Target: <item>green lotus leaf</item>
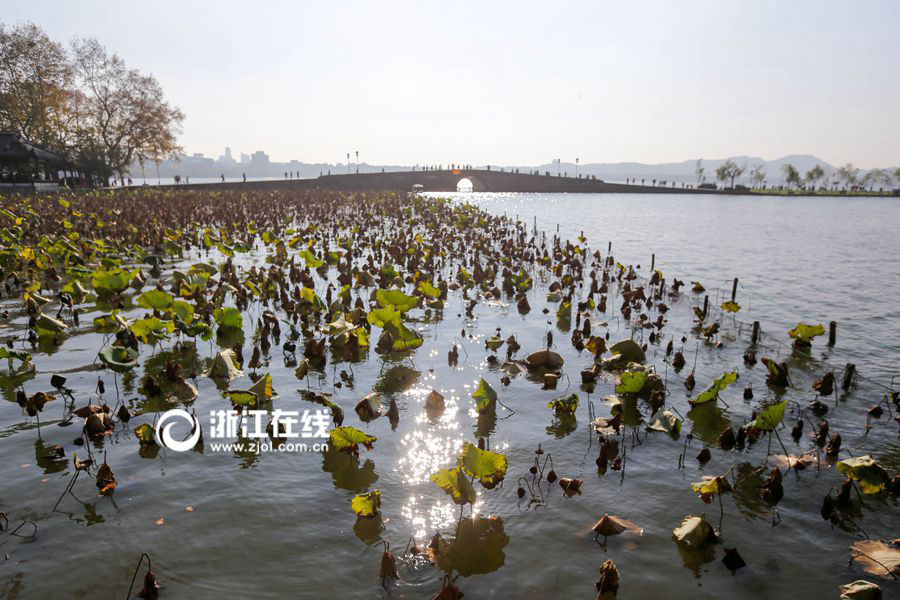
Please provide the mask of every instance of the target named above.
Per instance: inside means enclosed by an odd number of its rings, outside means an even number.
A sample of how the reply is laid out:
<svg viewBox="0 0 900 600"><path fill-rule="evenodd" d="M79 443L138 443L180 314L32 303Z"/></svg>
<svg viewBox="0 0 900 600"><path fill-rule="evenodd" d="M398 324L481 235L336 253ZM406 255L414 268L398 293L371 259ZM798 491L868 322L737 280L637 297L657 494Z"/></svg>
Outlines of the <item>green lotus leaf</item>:
<svg viewBox="0 0 900 600"><path fill-rule="evenodd" d="M193 305L184 301L178 300L173 302L172 309L174 313L183 323L188 324L192 322L195 310Z"/></svg>
<svg viewBox="0 0 900 600"><path fill-rule="evenodd" d="M174 301L174 297L169 293L155 289L141 293L136 299L138 305L147 309L153 310L164 311L171 307Z"/></svg>
<svg viewBox="0 0 900 600"><path fill-rule="evenodd" d="M222 328L242 329L243 323L241 312L236 307L218 307L213 312L213 317L218 326Z"/></svg>
<svg viewBox="0 0 900 600"><path fill-rule="evenodd" d="M339 450L355 454L359 453L358 447L361 443L367 449L372 449L374 441L377 441L377 437L365 433L351 426L338 427L330 431L330 442L332 446Z"/></svg>
<svg viewBox="0 0 900 600"><path fill-rule="evenodd" d="M129 324L128 328L140 342L153 344L161 340L165 339L174 332L175 325L173 321L169 320L162 320L156 317L152 317L144 319L139 319L134 321Z"/></svg>
<svg viewBox="0 0 900 600"><path fill-rule="evenodd" d="M558 320L567 321L571 320L571 302L567 301L563 301L557 311L556 315Z"/></svg>
<svg viewBox="0 0 900 600"><path fill-rule="evenodd" d="M755 419L747 424L748 427L752 427L764 431L771 431L780 424L783 420L787 404L787 400L766 407L759 411Z"/></svg>
<svg viewBox="0 0 900 600"><path fill-rule="evenodd" d="M627 371L621 374L619 383L616 384L615 391L618 394L636 394L640 393L647 381L647 372L641 369L637 370Z"/></svg>
<svg viewBox="0 0 900 600"><path fill-rule="evenodd" d="M98 331L105 333L114 333L128 327L128 322L117 312L98 316L93 319L93 324Z"/></svg>
<svg viewBox="0 0 900 600"><path fill-rule="evenodd" d="M4 345L0 345L0 360L5 359L13 360L14 359L24 362L29 362L32 358L31 354L25 351L18 351L10 349Z"/></svg>
<svg viewBox="0 0 900 600"><path fill-rule="evenodd" d="M375 309L369 312L366 317L367 321L370 325L378 326L383 328L386 324L391 323L400 324L402 317L402 313L392 306L388 306L388 307Z"/></svg>
<svg viewBox="0 0 900 600"><path fill-rule="evenodd" d="M497 393L482 377L479 386L471 396L476 400L476 410L480 413L494 409L497 398Z"/></svg>
<svg viewBox="0 0 900 600"><path fill-rule="evenodd" d="M431 475L431 480L439 487L452 497L454 503L458 505L473 504L477 499L477 493L460 465L452 469L443 469Z"/></svg>
<svg viewBox="0 0 900 600"><path fill-rule="evenodd" d="M507 459L504 454L483 450L470 443L466 443L458 459L459 464L468 475L478 478L484 487L491 489L504 479L507 469Z"/></svg>
<svg viewBox="0 0 900 600"><path fill-rule="evenodd" d="M392 349L395 351L401 351L414 349L419 347L423 344L424 340L418 333L405 327L402 323L389 323L385 325L385 329L389 331L393 337L393 344Z"/></svg>
<svg viewBox="0 0 900 600"><path fill-rule="evenodd" d="M224 397L229 400L234 407L240 407L257 408L259 405L260 397L252 391L248 390L228 390L222 393Z"/></svg>
<svg viewBox="0 0 900 600"><path fill-rule="evenodd" d="M440 297L441 291L433 286L430 282L426 281L422 281L418 284L417 289L420 294L429 298L435 299Z"/></svg>
<svg viewBox="0 0 900 600"><path fill-rule="evenodd" d="M312 252L308 249L304 249L298 253L298 256L301 257L309 268L316 269L323 266L324 262L314 256Z"/></svg>
<svg viewBox="0 0 900 600"><path fill-rule="evenodd" d="M364 327L359 327L351 332L351 335L355 335L357 339L357 344L360 348L364 348L369 346L369 337L368 333Z"/></svg>
<svg viewBox="0 0 900 600"><path fill-rule="evenodd" d="M691 489L703 498L707 500L715 495L719 495L731 491L731 486L726 478L719 476L704 476L701 482L691 483Z"/></svg>
<svg viewBox="0 0 900 600"><path fill-rule="evenodd" d="M187 325L179 319L176 323L176 326L180 332L189 337L195 337L199 336L205 341L212 339L214 332L211 326L201 321L193 322Z"/></svg>
<svg viewBox="0 0 900 600"><path fill-rule="evenodd" d="M815 337L824 335L826 331L823 324L811 325L800 323L795 328L790 330L788 333L791 338L798 339L804 342L810 342Z"/></svg>
<svg viewBox="0 0 900 600"><path fill-rule="evenodd" d="M325 305L316 293L314 289L305 287L300 290L300 296L301 300L309 305L317 312L324 311Z"/></svg>
<svg viewBox="0 0 900 600"><path fill-rule="evenodd" d="M633 363L642 364L645 359L645 355L641 347L635 342L631 340L623 340L610 347L611 356L601 361L602 366L611 370L618 370L627 368L629 364Z"/></svg>
<svg viewBox="0 0 900 600"><path fill-rule="evenodd" d="M78 279L71 280L63 286L62 291L70 294L72 297L75 304L82 303L89 292Z"/></svg>
<svg viewBox="0 0 900 600"><path fill-rule="evenodd" d="M380 490L374 490L367 493L354 496L351 502L351 506L353 511L358 518L372 518L378 515L381 502L381 494Z"/></svg>
<svg viewBox="0 0 900 600"><path fill-rule="evenodd" d="M848 478L859 482L861 490L867 494L875 494L885 490L890 481L890 477L887 471L870 455L865 455L836 462L837 469Z"/></svg>
<svg viewBox="0 0 900 600"><path fill-rule="evenodd" d="M722 376L716 379L706 388L696 396L690 400L690 404L694 405L704 403L718 399L718 394L737 381L738 377L737 369L732 371L724 373Z"/></svg>
<svg viewBox="0 0 900 600"><path fill-rule="evenodd" d="M116 372L123 373L137 366L137 352L129 348L111 345L106 345L98 354L99 358L107 367Z"/></svg>
<svg viewBox="0 0 900 600"><path fill-rule="evenodd" d="M608 350L614 355L619 355L619 360L628 363L633 362L642 364L645 360L645 354L641 346L631 339L626 339L612 345Z"/></svg>
<svg viewBox="0 0 900 600"><path fill-rule="evenodd" d="M131 283L136 273L123 269L116 269L112 270L99 270L92 273L91 280L92 287L100 294L111 294L120 293L126 290Z"/></svg>
<svg viewBox="0 0 900 600"><path fill-rule="evenodd" d="M725 301L721 306L722 310L727 312L734 313L740 311L741 307L737 302L733 301Z"/></svg>
<svg viewBox="0 0 900 600"><path fill-rule="evenodd" d="M208 263L200 262L192 265L188 271L188 274L193 275L202 273L206 275L207 278L212 275L216 274L218 271L217 267Z"/></svg>
<svg viewBox="0 0 900 600"><path fill-rule="evenodd" d="M401 312L405 312L417 306L419 300L417 297L408 295L399 290L393 289L388 290L382 289L378 289L375 293L377 303L383 308L390 306L394 307Z"/></svg>
<svg viewBox="0 0 900 600"><path fill-rule="evenodd" d="M35 329L39 337L48 336L53 336L66 330L68 326L64 322L40 313L35 322Z"/></svg>

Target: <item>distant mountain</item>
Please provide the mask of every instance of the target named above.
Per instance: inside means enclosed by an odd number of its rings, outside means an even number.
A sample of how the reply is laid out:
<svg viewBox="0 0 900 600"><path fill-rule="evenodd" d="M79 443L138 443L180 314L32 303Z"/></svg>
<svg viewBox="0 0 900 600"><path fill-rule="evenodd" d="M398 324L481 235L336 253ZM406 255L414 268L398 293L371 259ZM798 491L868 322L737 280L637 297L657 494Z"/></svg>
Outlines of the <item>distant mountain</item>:
<svg viewBox="0 0 900 600"><path fill-rule="evenodd" d="M655 164L648 164L633 162L609 163L591 163L578 165L577 172L582 175L592 175L604 180L615 182L633 178L639 181L643 180L648 183L654 180L665 180L669 182L697 184L696 170L697 159L678 162ZM789 155L773 160L766 160L760 157L748 156L736 156L718 159L701 159L704 170L705 182L716 183L716 169L729 160L740 166L746 167L744 174L734 182L749 184L750 170L762 164L766 174L766 183L770 186L776 186L784 183L782 167L787 164L792 164L802 176L817 165L821 166L826 176L822 182L830 182L837 167L812 155ZM522 172L537 170L542 173L547 172L554 174L558 171L574 176L577 166L573 163L563 162L557 167L556 163L544 164L534 167L516 167ZM892 176L897 167L883 169ZM860 169L859 178L863 177L869 170Z"/></svg>
<svg viewBox="0 0 900 600"><path fill-rule="evenodd" d="M696 169L697 159L678 162L651 164L632 162L608 163L591 163L578 165L578 173L584 175L592 175L608 181L622 181L633 178L649 181L662 179L672 182L697 183ZM747 168L741 180L748 180L750 170L761 164L765 167L769 185L777 185L783 182L782 166L790 163L802 174L818 165L829 175L837 168L812 155L790 155L774 160L766 160L760 157L742 156L717 159L700 159L705 170L704 175L707 182L716 182L715 170L728 160ZM557 165L551 163L533 167L519 167L520 171L538 169L541 173L548 171L555 174L557 170ZM575 164L563 162L558 169L572 176L576 171Z"/></svg>

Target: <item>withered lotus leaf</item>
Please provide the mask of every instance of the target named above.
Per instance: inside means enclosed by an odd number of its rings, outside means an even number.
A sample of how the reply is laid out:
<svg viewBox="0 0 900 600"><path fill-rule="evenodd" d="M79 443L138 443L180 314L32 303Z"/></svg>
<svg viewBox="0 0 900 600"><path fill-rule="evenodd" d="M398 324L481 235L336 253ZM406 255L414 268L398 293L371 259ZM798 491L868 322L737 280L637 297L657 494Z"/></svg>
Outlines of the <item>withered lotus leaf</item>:
<svg viewBox="0 0 900 600"><path fill-rule="evenodd" d="M889 542L881 540L863 540L855 542L850 548L851 556L851 561L857 563L868 573L890 579L896 579L900 574L900 538Z"/></svg>

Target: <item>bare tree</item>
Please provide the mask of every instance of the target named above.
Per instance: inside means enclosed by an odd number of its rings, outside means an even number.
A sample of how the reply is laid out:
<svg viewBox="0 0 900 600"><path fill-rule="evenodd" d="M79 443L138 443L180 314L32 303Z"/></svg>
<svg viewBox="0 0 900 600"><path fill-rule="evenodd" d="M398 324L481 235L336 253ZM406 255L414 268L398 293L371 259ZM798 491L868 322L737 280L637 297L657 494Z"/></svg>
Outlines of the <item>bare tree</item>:
<svg viewBox="0 0 900 600"><path fill-rule="evenodd" d="M751 169L750 173L751 185L755 188L760 188L765 180L766 176L766 172L764 164L760 163Z"/></svg>
<svg viewBox="0 0 900 600"><path fill-rule="evenodd" d="M701 183L705 172L705 168L702 163L702 159L698 159L696 163L695 170L695 174L697 177L697 186Z"/></svg>
<svg viewBox="0 0 900 600"><path fill-rule="evenodd" d="M72 67L64 47L53 41L34 23L25 23L10 29L0 23L0 128L17 131L30 141L59 150L65 147L70 130L70 103L73 78Z"/></svg>
<svg viewBox="0 0 900 600"><path fill-rule="evenodd" d="M859 168L854 167L852 163L847 163L838 168L836 175L838 180L843 182L848 190L857 183Z"/></svg>
<svg viewBox="0 0 900 600"><path fill-rule="evenodd" d="M868 172L865 177L867 180L868 187L871 192L875 185L882 184L889 182L889 177L883 169L877 168Z"/></svg>
<svg viewBox="0 0 900 600"><path fill-rule="evenodd" d="M811 169L807 171L804 177L804 181L814 189L817 182L825 176L825 172L821 166L817 164Z"/></svg>
<svg viewBox="0 0 900 600"><path fill-rule="evenodd" d="M801 178L797 169L790 163L785 163L781 168L786 182L789 188L795 186L799 187L801 184Z"/></svg>
<svg viewBox="0 0 900 600"><path fill-rule="evenodd" d="M152 75L145 75L134 69L129 69L117 55L111 54L95 39L74 40L72 47L77 78L85 91L87 106L86 117L79 129L82 145L100 150L104 161L123 183L131 165L137 160L158 160L172 155L180 150L176 140L184 114L165 100L161 86Z"/></svg>
<svg viewBox="0 0 900 600"><path fill-rule="evenodd" d="M717 179L724 183L726 180L730 180L730 187L734 188L734 180L742 175L747 168L744 166L739 166L730 159L718 167L716 171Z"/></svg>

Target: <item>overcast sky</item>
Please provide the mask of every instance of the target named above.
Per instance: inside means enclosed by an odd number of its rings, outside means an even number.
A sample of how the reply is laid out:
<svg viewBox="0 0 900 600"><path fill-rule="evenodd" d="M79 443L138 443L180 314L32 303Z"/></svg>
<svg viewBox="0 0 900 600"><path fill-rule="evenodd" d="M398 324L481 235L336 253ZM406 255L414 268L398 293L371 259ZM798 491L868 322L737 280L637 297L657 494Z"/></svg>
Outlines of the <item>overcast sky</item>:
<svg viewBox="0 0 900 600"><path fill-rule="evenodd" d="M128 2L4 0L1 19L8 24L31 19L54 38L95 37L137 69L155 74L170 99L186 113L181 143L186 151L218 156L229 145L235 154L263 149L275 160L340 162L357 149L363 162L399 164L459 162L527 165L580 158L582 163L627 161L660 162L747 154L772 159L788 154L811 153L833 164L851 161L865 168L900 164L900 1L771 0L524 2L394 2L389 0L310 2L230 1Z"/></svg>

